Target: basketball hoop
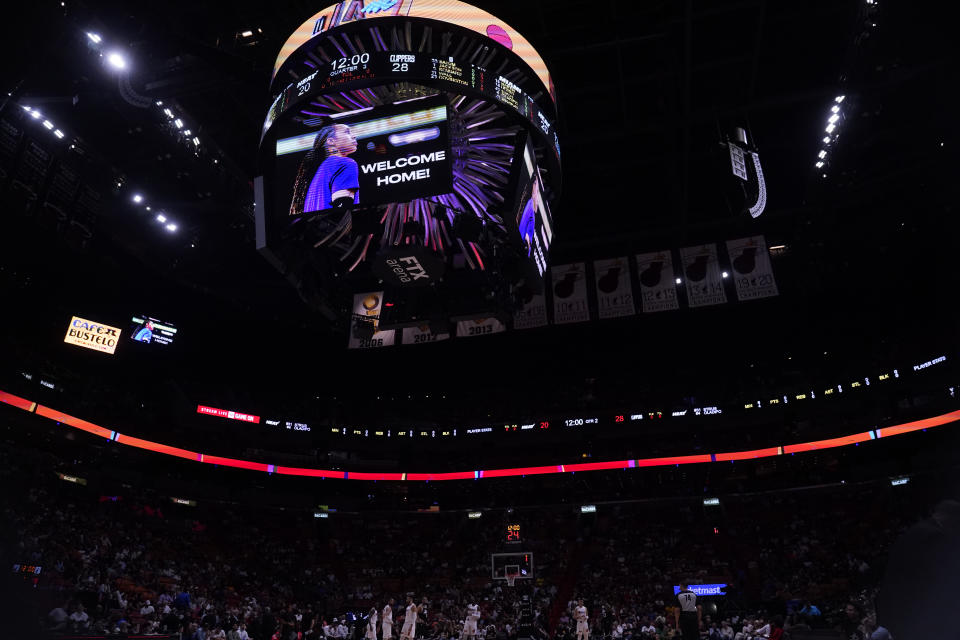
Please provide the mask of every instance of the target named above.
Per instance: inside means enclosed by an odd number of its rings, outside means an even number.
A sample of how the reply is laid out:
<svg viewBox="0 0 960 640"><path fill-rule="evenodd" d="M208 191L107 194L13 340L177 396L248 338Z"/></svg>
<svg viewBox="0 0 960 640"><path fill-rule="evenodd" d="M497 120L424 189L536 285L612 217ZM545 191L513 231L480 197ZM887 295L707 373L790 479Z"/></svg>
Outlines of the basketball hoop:
<svg viewBox="0 0 960 640"><path fill-rule="evenodd" d="M519 574L513 573L506 573L505 577L508 587L515 587L515 582Z"/></svg>

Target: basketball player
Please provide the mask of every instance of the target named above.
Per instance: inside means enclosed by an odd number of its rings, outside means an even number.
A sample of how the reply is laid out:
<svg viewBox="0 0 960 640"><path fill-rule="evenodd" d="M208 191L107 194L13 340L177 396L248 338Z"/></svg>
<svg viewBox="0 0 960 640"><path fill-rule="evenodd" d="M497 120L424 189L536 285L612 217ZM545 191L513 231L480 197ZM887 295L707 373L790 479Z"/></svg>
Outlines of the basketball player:
<svg viewBox="0 0 960 640"><path fill-rule="evenodd" d="M365 634L365 640L377 640L377 624L378 614L376 608L374 607L369 611Z"/></svg>
<svg viewBox="0 0 960 640"><path fill-rule="evenodd" d="M587 609L584 605L584 600L580 598L574 612L574 617L577 622L576 636L577 640L588 640L589 636L588 617Z"/></svg>
<svg viewBox="0 0 960 640"><path fill-rule="evenodd" d="M391 598L384 607L382 613L382 640L392 640L392 636L393 614L392 607L394 603L394 599Z"/></svg>
<svg viewBox="0 0 960 640"><path fill-rule="evenodd" d="M698 640L699 636L699 630L701 623L701 606L697 604L697 595L688 589L686 582L680 582L680 590L677 595L679 606L675 611L675 620L677 628L680 629L682 640Z"/></svg>
<svg viewBox="0 0 960 640"><path fill-rule="evenodd" d="M400 640L414 640L416 636L416 627L417 617L422 607L415 604L412 596L407 596L407 606L406 606L404 623L401 631Z"/></svg>
<svg viewBox="0 0 960 640"><path fill-rule="evenodd" d="M477 634L477 623L480 618L479 607L477 604L469 604L467 608L462 635L462 640L474 640Z"/></svg>

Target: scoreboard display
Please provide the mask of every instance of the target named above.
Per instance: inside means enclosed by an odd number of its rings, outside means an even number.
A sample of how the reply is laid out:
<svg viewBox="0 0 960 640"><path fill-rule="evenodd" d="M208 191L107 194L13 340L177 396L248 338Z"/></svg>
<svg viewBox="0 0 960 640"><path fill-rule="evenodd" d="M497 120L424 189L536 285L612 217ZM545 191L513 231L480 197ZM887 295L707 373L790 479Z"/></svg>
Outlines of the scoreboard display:
<svg viewBox="0 0 960 640"><path fill-rule="evenodd" d="M521 526L517 523L511 523L506 525L505 540L506 543L518 543L522 542L521 531Z"/></svg>
<svg viewBox="0 0 960 640"><path fill-rule="evenodd" d="M315 110L306 106L298 111L294 108L309 102L310 96L340 89L347 86L367 86L386 81L417 80L451 90L470 89L485 95L508 107L527 120L551 141L551 148L558 161L560 157L559 143L553 121L531 96L504 75L497 75L478 65L451 56L439 57L412 52L384 52L363 53L335 59L301 79L291 83L276 96L264 122L263 131L264 135L282 115L289 111L309 115Z"/></svg>
<svg viewBox="0 0 960 640"><path fill-rule="evenodd" d="M523 36L488 12L456 0L350 0L322 9L290 35L277 57L271 86L272 98L260 131L260 173L255 181L257 249L297 287L302 298L329 318L350 316L350 349L390 345L389 339L374 345L368 335L372 327L363 314L351 313L351 299L374 291L391 306L387 331L425 324L424 308L435 327L468 313L507 314L516 303L511 289L522 286L541 291L553 232L551 209L560 193L561 171L554 88L543 59Z"/></svg>

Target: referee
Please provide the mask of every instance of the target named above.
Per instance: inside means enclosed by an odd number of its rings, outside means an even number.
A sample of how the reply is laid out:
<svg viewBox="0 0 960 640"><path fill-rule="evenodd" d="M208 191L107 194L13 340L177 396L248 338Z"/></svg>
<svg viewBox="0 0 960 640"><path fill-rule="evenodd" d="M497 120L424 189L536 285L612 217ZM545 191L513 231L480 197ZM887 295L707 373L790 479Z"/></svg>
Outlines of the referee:
<svg viewBox="0 0 960 640"><path fill-rule="evenodd" d="M683 640L698 640L701 623L701 607L697 603L697 596L694 592L689 590L686 582L680 582L680 590L677 595L679 607L675 611L676 625L680 632Z"/></svg>

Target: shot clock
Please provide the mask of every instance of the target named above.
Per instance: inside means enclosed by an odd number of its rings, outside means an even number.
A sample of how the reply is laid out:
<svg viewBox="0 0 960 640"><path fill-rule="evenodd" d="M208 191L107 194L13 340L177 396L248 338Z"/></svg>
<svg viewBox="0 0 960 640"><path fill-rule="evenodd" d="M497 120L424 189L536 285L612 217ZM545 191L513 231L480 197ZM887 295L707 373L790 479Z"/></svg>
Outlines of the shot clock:
<svg viewBox="0 0 960 640"><path fill-rule="evenodd" d="M520 524L516 523L507 524L506 528L505 543L512 544L519 543L522 541Z"/></svg>

